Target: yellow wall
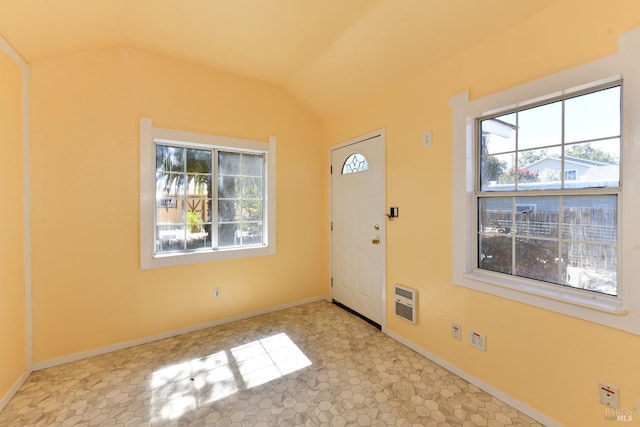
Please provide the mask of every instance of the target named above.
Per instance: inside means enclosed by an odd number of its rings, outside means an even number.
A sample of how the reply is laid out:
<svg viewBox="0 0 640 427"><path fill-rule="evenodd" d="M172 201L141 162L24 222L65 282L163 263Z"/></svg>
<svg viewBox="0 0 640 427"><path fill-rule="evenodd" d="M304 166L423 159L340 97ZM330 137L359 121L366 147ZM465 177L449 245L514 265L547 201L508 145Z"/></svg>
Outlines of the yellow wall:
<svg viewBox="0 0 640 427"><path fill-rule="evenodd" d="M2 207L0 211L0 235L2 236L0 248L0 398L5 395L22 374L27 370L26 361L25 269L24 264L23 156L22 129L22 80L20 68L0 51L0 148L3 171Z"/></svg>
<svg viewBox="0 0 640 427"><path fill-rule="evenodd" d="M450 96L468 89L473 99L617 52L618 34L640 26L640 3L634 0L612 2L565 0L411 79L396 83L393 88L326 122L323 139L326 147L381 127L387 128L387 206L400 206L400 217L387 224L387 284L400 283L417 288L420 296L419 324L413 326L393 316L390 303L386 309L389 329L540 412L568 426L589 426L606 425L603 406L598 403L598 381L607 381L620 387L621 408L636 408L640 391L640 337L453 285L451 281L451 123ZM472 328L487 334L488 350L484 353L450 337L451 321L461 322L464 333ZM433 130L433 147L426 149L421 146L421 134L428 129ZM324 193L328 195L326 180Z"/></svg>
<svg viewBox="0 0 640 427"><path fill-rule="evenodd" d="M411 79L395 83L390 90L321 124L278 87L178 60L126 48L107 49L33 63L30 70L34 362L38 362L329 293L327 282L329 268L327 147L384 126L387 133L387 205L401 207L401 216L387 227L387 283L404 283L420 290L420 321L416 327L397 320L387 307L389 329L566 426L604 426L604 407L597 403L597 382L603 380L619 386L623 408L636 408L640 389L640 337L451 285L451 114L448 97L466 89L476 98L616 52L618 34L640 26L640 4L635 0L598 1L562 0L540 13L490 38ZM139 164L138 125L140 116L152 117L155 126L261 140L277 135L278 254L274 256L141 271L139 267ZM4 394L25 369L24 275L21 227L22 211L2 210L3 243L0 256L0 397ZM19 70L0 54L0 143L15 180L6 189L7 206L22 206ZM488 350L485 354L449 337L450 322L459 321L465 331L472 327L488 335ZM422 149L419 137L427 129L433 130L433 147ZM213 287L222 287L222 300L212 300Z"/></svg>
<svg viewBox="0 0 640 427"><path fill-rule="evenodd" d="M325 152L320 142L320 123L278 87L186 62L127 48L112 48L30 64L30 125L32 154L34 362L40 362L109 345L326 294L327 272L323 270L322 235L322 183ZM154 126L266 141L271 134L277 137L277 255L141 271L139 267L139 117L152 117ZM213 300L213 288L222 287L222 299Z"/></svg>

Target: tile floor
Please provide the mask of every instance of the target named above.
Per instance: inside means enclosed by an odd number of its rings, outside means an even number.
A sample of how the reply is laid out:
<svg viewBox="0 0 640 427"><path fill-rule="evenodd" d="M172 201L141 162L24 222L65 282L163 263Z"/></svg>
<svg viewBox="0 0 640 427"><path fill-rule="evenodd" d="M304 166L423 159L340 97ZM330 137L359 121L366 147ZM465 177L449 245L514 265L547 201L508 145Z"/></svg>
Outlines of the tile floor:
<svg viewBox="0 0 640 427"><path fill-rule="evenodd" d="M35 372L29 378L0 415L0 426L318 426L541 426L533 420L395 341L363 321L332 304L322 301L187 334Z"/></svg>

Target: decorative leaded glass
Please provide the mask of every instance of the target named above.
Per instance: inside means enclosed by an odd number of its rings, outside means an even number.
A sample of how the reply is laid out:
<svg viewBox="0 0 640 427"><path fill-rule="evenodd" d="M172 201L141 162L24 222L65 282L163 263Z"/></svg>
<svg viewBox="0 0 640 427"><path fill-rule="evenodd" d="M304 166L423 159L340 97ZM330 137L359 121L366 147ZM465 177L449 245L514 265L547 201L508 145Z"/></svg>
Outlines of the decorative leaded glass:
<svg viewBox="0 0 640 427"><path fill-rule="evenodd" d="M367 171L369 168L367 159L361 154L355 153L349 156L346 160L343 166L342 170L342 174L358 173L359 172Z"/></svg>

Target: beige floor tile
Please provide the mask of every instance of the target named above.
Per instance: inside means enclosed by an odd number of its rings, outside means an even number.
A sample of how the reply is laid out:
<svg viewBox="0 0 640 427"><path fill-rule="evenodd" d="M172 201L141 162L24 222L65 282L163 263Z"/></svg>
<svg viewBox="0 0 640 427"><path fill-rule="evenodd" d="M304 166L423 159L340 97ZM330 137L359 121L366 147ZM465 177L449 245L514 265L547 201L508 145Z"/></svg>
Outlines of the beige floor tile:
<svg viewBox="0 0 640 427"><path fill-rule="evenodd" d="M356 317L327 302L318 302L220 326L34 372L0 414L0 426L282 426L480 426L505 425L526 427L541 426L535 421L402 345Z"/></svg>

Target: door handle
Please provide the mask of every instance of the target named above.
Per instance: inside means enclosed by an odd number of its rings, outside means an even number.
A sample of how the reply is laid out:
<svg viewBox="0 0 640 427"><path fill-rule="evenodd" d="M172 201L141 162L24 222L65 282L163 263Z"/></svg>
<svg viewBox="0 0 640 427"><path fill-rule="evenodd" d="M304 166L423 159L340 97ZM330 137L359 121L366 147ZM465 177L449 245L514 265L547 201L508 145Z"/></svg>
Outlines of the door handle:
<svg viewBox="0 0 640 427"><path fill-rule="evenodd" d="M381 238L377 237L376 238L372 240L372 244L377 245L380 243L380 239Z"/></svg>

